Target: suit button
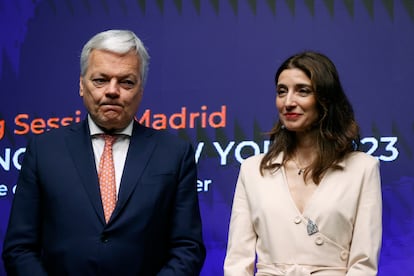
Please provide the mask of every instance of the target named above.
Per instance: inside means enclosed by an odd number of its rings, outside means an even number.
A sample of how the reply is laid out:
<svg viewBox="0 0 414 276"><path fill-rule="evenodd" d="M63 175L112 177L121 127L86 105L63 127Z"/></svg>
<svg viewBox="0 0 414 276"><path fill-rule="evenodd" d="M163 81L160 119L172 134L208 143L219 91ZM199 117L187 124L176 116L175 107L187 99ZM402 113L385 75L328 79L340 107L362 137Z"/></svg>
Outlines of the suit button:
<svg viewBox="0 0 414 276"><path fill-rule="evenodd" d="M349 251L344 250L342 252L341 250L340 256L341 260L345 261L348 260L349 253L347 252Z"/></svg>
<svg viewBox="0 0 414 276"><path fill-rule="evenodd" d="M109 241L107 236L106 235L102 235L101 238L101 242L103 243L107 243Z"/></svg>
<svg viewBox="0 0 414 276"><path fill-rule="evenodd" d="M301 223L302 220L300 216L297 216L296 218L295 216L294 223L297 224Z"/></svg>
<svg viewBox="0 0 414 276"><path fill-rule="evenodd" d="M323 245L324 241L322 237L321 236L317 236L315 240L315 244L320 246Z"/></svg>

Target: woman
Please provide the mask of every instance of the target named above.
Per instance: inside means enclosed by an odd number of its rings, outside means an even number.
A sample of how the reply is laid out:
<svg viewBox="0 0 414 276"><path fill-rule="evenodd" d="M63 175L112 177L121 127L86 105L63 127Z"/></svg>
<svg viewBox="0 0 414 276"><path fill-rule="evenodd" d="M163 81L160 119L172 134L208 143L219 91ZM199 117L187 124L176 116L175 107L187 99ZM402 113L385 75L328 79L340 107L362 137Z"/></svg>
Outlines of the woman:
<svg viewBox="0 0 414 276"><path fill-rule="evenodd" d="M376 275L382 234L382 209L379 164L378 159L357 150L359 143L359 128L355 120L352 107L343 91L335 65L323 54L312 52L304 52L288 58L278 70L275 77L277 94L276 105L279 115L279 120L270 133L271 146L266 154L250 157L243 162L236 187L230 223L227 253L224 265L224 275L229 276L255 275L313 276Z"/></svg>

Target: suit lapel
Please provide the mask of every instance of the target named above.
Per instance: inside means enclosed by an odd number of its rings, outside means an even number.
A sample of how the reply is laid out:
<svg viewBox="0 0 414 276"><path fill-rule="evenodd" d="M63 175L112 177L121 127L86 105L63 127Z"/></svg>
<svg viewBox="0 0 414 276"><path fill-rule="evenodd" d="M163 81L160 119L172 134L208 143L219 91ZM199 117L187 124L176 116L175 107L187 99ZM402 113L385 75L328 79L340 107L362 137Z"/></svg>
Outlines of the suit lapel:
<svg viewBox="0 0 414 276"><path fill-rule="evenodd" d="M73 161L73 163L78 173L84 188L88 195L94 209L101 221L105 224L102 205L100 196L99 185L94 156L87 119L79 124L74 124L71 128L71 133L66 138L66 142Z"/></svg>
<svg viewBox="0 0 414 276"><path fill-rule="evenodd" d="M133 132L131 137L129 146L119 190L117 204L113 214L111 220L121 212L133 192L136 188L140 178L150 159L153 151L157 143L149 137L154 133L136 122L134 122Z"/></svg>

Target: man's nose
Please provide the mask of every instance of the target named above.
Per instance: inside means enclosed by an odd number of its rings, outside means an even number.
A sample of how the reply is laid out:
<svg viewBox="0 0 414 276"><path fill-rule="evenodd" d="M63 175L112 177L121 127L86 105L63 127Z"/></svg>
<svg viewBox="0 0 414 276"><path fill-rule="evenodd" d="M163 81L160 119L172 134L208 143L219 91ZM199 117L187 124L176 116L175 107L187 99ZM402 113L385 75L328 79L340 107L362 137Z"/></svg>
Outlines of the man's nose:
<svg viewBox="0 0 414 276"><path fill-rule="evenodd" d="M111 79L107 87L106 94L109 96L118 96L120 93L120 86L117 80L118 79L112 78L114 79Z"/></svg>

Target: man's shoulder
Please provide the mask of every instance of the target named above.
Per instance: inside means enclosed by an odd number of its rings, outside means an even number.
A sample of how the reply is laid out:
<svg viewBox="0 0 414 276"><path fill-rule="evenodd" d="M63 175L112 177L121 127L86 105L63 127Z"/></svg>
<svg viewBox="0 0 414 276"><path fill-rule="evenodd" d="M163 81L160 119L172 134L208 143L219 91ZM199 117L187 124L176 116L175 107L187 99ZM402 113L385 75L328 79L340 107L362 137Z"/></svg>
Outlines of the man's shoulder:
<svg viewBox="0 0 414 276"><path fill-rule="evenodd" d="M173 147L175 146L182 145L186 145L191 143L190 141L178 136L178 135L167 130L159 130L152 128L144 126L145 125L138 124L137 129L138 127L138 131L151 139L155 139L160 142L167 146Z"/></svg>
<svg viewBox="0 0 414 276"><path fill-rule="evenodd" d="M73 123L73 124L66 126L62 126L58 128L54 128L46 130L45 132L40 134L29 137L29 140L34 140L38 142L50 143L53 144L53 143L58 141L71 134L76 133L80 131L83 131L83 127L82 123Z"/></svg>

